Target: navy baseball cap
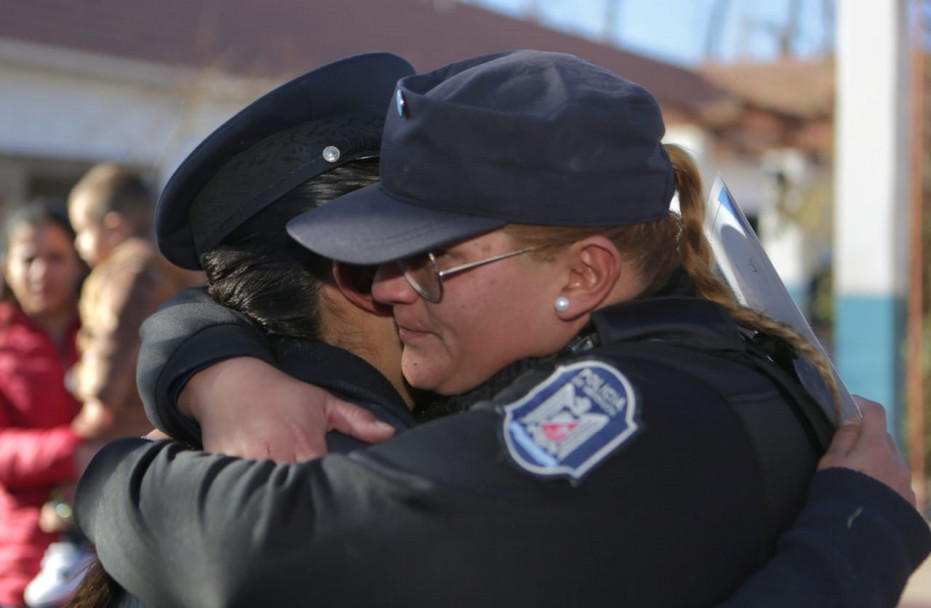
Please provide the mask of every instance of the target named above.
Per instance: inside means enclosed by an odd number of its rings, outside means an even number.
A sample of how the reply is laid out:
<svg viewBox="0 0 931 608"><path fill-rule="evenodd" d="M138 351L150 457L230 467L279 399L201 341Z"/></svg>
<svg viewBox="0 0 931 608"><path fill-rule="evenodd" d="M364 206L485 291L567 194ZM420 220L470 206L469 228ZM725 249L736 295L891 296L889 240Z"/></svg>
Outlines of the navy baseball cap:
<svg viewBox="0 0 931 608"><path fill-rule="evenodd" d="M647 222L667 216L675 187L672 165L660 141L665 130L659 105L647 90L599 66L572 55L525 50L480 57L456 63L426 74L409 76L399 82L389 108L381 148L381 182L351 193L290 220L287 231L302 245L323 256L350 263L377 264L402 258L515 223L563 226L610 226Z"/></svg>
<svg viewBox="0 0 931 608"><path fill-rule="evenodd" d="M387 53L368 53L333 62L303 75L262 96L224 123L197 146L175 171L162 191L155 213L155 235L160 250L170 261L184 268L200 269L200 256L214 247L247 219L305 181L348 162L378 156L386 108L400 78L415 73L410 64L399 56Z"/></svg>

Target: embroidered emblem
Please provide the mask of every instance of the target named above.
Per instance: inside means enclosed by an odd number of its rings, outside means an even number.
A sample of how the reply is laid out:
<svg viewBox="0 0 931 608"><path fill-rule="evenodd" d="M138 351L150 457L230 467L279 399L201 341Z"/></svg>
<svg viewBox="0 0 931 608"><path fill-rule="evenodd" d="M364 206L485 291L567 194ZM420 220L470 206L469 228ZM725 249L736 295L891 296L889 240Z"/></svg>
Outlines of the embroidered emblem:
<svg viewBox="0 0 931 608"><path fill-rule="evenodd" d="M639 428L634 391L626 377L613 367L594 361L586 361L559 368L524 398L504 407L503 435L509 455L518 466L533 474L546 477L565 476L578 481L613 452L636 434Z"/></svg>

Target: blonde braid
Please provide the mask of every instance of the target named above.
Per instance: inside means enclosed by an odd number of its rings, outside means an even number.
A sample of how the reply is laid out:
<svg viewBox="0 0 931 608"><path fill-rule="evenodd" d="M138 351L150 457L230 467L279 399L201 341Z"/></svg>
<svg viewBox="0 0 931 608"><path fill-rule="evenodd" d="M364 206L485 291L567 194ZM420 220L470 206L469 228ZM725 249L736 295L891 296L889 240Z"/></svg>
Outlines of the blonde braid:
<svg viewBox="0 0 931 608"><path fill-rule="evenodd" d="M715 272L714 255L709 242L704 234L704 206L701 199L701 180L693 161L686 152L676 146L665 145L675 171L682 221L682 233L680 239L682 264L695 283L697 295L716 302L725 307L737 321L747 326L783 339L813 363L830 390L834 404L835 422L840 422L840 399L832 368L826 357L804 337L788 325L774 320L759 312L739 304L732 292Z"/></svg>
<svg viewBox="0 0 931 608"><path fill-rule="evenodd" d="M677 146L665 145L674 169L681 214L671 213L665 218L644 223L609 227L576 227L509 224L502 229L520 245L540 247L532 256L546 258L577 241L593 235L602 235L610 239L641 275L646 287L641 295L646 296L663 289L676 268L683 267L694 283L697 296L719 303L741 324L782 339L813 363L832 394L836 419L839 420L840 402L832 368L826 357L805 338L789 326L739 304L730 288L716 273L714 253L704 233L704 209L701 178L689 154Z"/></svg>

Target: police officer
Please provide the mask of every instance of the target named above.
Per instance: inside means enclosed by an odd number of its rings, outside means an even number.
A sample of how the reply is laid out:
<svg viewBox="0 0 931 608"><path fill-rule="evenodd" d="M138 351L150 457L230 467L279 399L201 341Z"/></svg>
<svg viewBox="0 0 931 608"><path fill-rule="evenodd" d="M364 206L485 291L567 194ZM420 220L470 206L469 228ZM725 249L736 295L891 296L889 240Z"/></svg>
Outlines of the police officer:
<svg viewBox="0 0 931 608"><path fill-rule="evenodd" d="M701 259L700 239L677 247L677 236L692 239L699 186L686 157L661 147L662 123L653 98L636 85L570 56L525 52L461 62L438 72L402 80L386 126L381 187L360 191L291 224L292 235L322 254L354 263L381 263L372 295L393 305L405 348L403 364L407 378L418 386L450 393L470 389L504 366L533 367L492 401L352 456L288 466L187 453L175 442L140 445L135 439L110 447L91 467L79 494L79 521L126 583L157 605L208 605L257 603L347 605L703 605L722 601L763 562L800 503L805 483L822 448L816 411L795 381L753 337L786 338L754 314L715 302L708 259ZM906 569L927 553L928 530L909 506L875 484L861 497L896 512L910 543L895 546ZM850 517L845 491L863 480L848 470L821 477L838 490L825 525L830 530L840 512ZM815 574L807 587L782 587L800 605L823 598L826 581ZM599 227L583 232L501 228L514 223ZM774 427L793 449L773 458L764 432ZM474 320L475 313L494 330L509 327L517 338L501 345ZM95 491L126 491L133 505L93 500ZM128 533L151 551L143 557L124 543L99 542ZM667 214L675 182L683 209L684 226ZM601 228L647 223L659 228L614 229L623 238L609 239ZM495 308L527 296L510 318ZM824 545L794 562L804 569ZM455 140L455 163L439 155ZM485 346L483 360L474 359L475 338ZM771 580L798 581L781 568ZM882 519L883 508L857 516ZM140 578L142 561L154 567Z"/></svg>
<svg viewBox="0 0 931 608"><path fill-rule="evenodd" d="M408 407L412 399L398 372L394 355L377 344L394 333L384 314L376 314L369 303L350 302L333 282L328 262L297 246L285 235L284 223L298 213L377 180L379 146L385 108L397 79L414 72L407 60L389 53L365 53L323 66L274 89L242 110L206 138L177 169L162 191L156 213L156 231L160 248L171 262L185 268L206 271L213 297L229 307L215 306L204 290L191 290L173 302L182 311L209 314L212 324L230 323L224 334L204 332L197 339L178 345L186 362L210 360L225 349L249 343L238 337L237 327L263 327L260 349L253 350L294 376L326 388L373 413L389 429L405 429L414 423ZM159 425L173 436L196 444L200 442L200 428L181 416ZM326 438L330 451L345 451L362 445L347 434L333 433ZM142 354L140 376L151 376L149 359ZM354 330L367 332L368 344L353 335Z"/></svg>
<svg viewBox="0 0 931 608"><path fill-rule="evenodd" d="M358 339L343 339L361 326L373 335L372 341L395 332L390 320L348 300L331 283L328 261L296 246L285 234L284 223L299 213L377 179L377 164L370 161L378 154L385 107L397 79L414 71L404 59L389 53L369 53L329 64L286 83L248 106L205 139L182 164L169 181L158 216L160 236L173 261L186 268L206 270L210 288L220 301L236 308L251 325L262 327L261 344L285 372L324 387L368 410L390 427L404 429L415 424L408 407L412 397L401 381L394 356L385 361L377 348L358 349ZM77 606L141 606L110 580L97 564L74 598ZM210 311L212 323L232 317L232 310L215 304L204 288L187 290L174 304L184 310ZM325 438L330 452L348 451L362 445L357 439L334 431ZM198 428L181 417L171 432L196 444L200 441ZM224 341L204 331L209 348L201 351L205 356L223 348Z"/></svg>

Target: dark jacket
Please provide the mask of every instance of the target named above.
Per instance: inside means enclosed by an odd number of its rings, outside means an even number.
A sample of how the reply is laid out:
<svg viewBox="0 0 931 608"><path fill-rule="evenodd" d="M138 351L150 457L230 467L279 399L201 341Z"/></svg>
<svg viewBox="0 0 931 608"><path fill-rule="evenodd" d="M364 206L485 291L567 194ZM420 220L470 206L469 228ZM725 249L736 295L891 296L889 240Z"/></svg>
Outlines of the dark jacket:
<svg viewBox="0 0 931 608"><path fill-rule="evenodd" d="M262 359L296 378L322 387L341 398L369 409L381 420L400 430L413 426L414 420L397 391L379 371L352 353L320 342L279 337L271 338L263 334L242 315L215 302L203 287L185 289L170 300L141 326L142 343L137 370L137 383L148 417L155 426L175 438L196 445L200 444L200 430L196 422L177 411L174 399L179 388L191 375L215 362L237 356L250 356ZM353 438L334 432L327 437L330 452L345 452L365 445Z"/></svg>
<svg viewBox="0 0 931 608"><path fill-rule="evenodd" d="M768 557L773 527L782 525L752 438L739 411L741 404L787 405L774 379L739 361L726 349L704 349L723 366L741 367L730 392L677 366L637 356L599 329L599 345L528 375L499 397L464 414L432 422L375 447L304 464L279 465L187 451L181 443L128 440L112 444L94 460L79 490L76 515L83 530L96 542L101 559L119 581L154 606L342 605L423 606L452 605L603 606L704 606L731 600L733 606L892 606L911 572L928 553L929 533L921 517L891 490L862 475L839 469L818 474L809 504L771 562L754 575ZM601 329L617 326L636 310L638 324L660 308L620 305L599 313ZM813 469L816 451L798 460L802 479ZM680 354L687 358L697 345L686 339ZM854 526L844 525L859 510Z"/></svg>

